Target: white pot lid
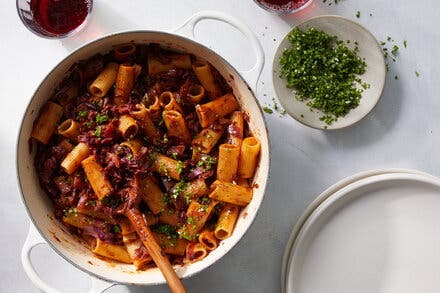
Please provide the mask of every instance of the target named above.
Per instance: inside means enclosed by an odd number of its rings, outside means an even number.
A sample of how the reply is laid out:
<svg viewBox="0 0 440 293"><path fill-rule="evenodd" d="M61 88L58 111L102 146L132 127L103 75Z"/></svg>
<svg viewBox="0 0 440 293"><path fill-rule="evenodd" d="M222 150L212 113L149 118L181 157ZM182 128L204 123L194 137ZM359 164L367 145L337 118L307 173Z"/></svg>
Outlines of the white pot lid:
<svg viewBox="0 0 440 293"><path fill-rule="evenodd" d="M294 240L287 262L284 291L290 293L327 292L347 293L358 292L440 292L440 226L440 182L436 177L416 173L388 173L369 176L347 184L332 193L307 215Z"/></svg>

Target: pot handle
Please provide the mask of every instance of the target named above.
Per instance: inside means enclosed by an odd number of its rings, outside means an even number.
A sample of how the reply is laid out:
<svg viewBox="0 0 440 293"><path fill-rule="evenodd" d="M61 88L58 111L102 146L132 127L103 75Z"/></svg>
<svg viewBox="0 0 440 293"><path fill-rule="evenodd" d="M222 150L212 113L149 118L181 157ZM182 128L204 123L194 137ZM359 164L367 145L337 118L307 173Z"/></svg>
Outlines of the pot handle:
<svg viewBox="0 0 440 293"><path fill-rule="evenodd" d="M218 11L207 10L198 12L192 16L180 27L175 31L176 33L195 40L194 29L198 22L205 19L211 19L221 21L230 25L236 28L246 36L253 48L256 58L256 64L249 70L239 71L240 73L253 89L255 91L258 80L264 65L265 58L263 49L255 34L251 31L249 27L240 20L232 16Z"/></svg>
<svg viewBox="0 0 440 293"><path fill-rule="evenodd" d="M23 267L27 275L35 286L41 291L47 293L61 293L61 291L56 290L41 279L38 275L33 266L31 261L30 254L33 248L41 244L48 244L41 236L32 223L30 223L28 234L22 249L21 255L21 259ZM89 276L91 279L91 283L92 285L89 293L100 293L113 286L117 284L106 281L102 280L95 277Z"/></svg>

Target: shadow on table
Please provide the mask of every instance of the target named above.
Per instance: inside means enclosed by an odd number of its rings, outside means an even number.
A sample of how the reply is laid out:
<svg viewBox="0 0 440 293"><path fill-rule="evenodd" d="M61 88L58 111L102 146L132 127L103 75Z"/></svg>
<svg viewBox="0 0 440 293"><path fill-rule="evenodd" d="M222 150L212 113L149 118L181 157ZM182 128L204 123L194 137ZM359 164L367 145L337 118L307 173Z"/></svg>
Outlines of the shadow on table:
<svg viewBox="0 0 440 293"><path fill-rule="evenodd" d="M66 48L69 52L72 51L86 43L110 33L125 30L134 26L132 21L128 18L124 17L110 6L100 2L96 1L93 8L92 14L85 28L74 36L61 40L62 46Z"/></svg>
<svg viewBox="0 0 440 293"><path fill-rule="evenodd" d="M402 88L399 80L395 80L396 72L391 68L387 74L387 78L383 94L375 107L367 116L357 123L350 127L343 129L332 131L324 131L326 137L330 143L338 146L352 148L362 147L378 141L386 136L397 123L402 107Z"/></svg>

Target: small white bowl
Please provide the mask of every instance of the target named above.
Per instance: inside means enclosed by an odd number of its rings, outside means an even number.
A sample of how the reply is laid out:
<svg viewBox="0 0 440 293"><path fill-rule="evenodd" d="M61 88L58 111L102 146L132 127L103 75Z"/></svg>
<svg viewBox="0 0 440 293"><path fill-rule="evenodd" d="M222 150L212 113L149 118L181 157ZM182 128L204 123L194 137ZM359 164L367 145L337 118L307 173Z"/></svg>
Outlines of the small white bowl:
<svg viewBox="0 0 440 293"><path fill-rule="evenodd" d="M355 46L354 42L357 41L359 50L358 55L362 58L364 58L367 65L365 73L360 76L363 82L370 84L370 88L364 90L358 107L350 111L346 116L337 118L338 120L329 125L319 119L324 114L314 108L312 112L304 101L299 101L296 97L293 89L286 87L286 80L280 77L280 71L279 60L284 49L291 47L286 35L280 44L275 54L273 62L273 83L277 97L288 114L301 123L308 126L319 129L333 130L347 127L357 122L367 115L374 107L382 94L384 88L386 73L386 69L385 62L381 47L373 35L366 29L357 23L343 17L330 15L311 18L297 26L301 29L305 30L313 27L334 36L343 41L350 40L350 43L344 44L352 50Z"/></svg>

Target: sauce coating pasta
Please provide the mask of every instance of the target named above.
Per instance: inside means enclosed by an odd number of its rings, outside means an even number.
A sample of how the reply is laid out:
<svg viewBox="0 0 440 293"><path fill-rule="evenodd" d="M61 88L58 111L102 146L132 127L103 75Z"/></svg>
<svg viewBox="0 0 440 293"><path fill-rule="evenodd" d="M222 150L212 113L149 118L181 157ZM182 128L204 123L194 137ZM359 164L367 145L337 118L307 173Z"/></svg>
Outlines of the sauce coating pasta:
<svg viewBox="0 0 440 293"><path fill-rule="evenodd" d="M203 259L218 243L233 233L224 234L217 240L216 227L224 229L224 220L219 221L219 215L225 205L238 211L252 198L252 188L237 185L248 181L258 163L258 150L254 150L252 157L241 141L252 136L238 108L239 104L230 87L216 69L209 65L203 74L217 92L204 88L204 82L190 64L208 64L192 55L167 51L154 44L122 44L107 54L94 56L77 64L55 91L54 95L44 108L42 114L50 107L58 110L52 122L43 124L40 116L32 133L45 133L44 140L33 134L37 147L35 162L41 185L53 202L55 216L74 233L91 243L91 250L102 257L133 264L140 270L153 266L152 259L142 241L143 237L127 218L127 211L134 207L138 208L146 225L150 227L163 251L173 264L189 263ZM234 197L241 197L235 190L247 189L246 200ZM245 177L236 169L243 166L247 167ZM54 124L64 120L58 131L54 131ZM232 231L237 217L227 223ZM219 182L227 181L227 188L219 188ZM246 156L253 161L246 164L242 161ZM220 145L231 147L219 150ZM222 161L217 171L219 156ZM229 170L227 166L234 166L234 170ZM74 126L74 131L66 132Z"/></svg>

